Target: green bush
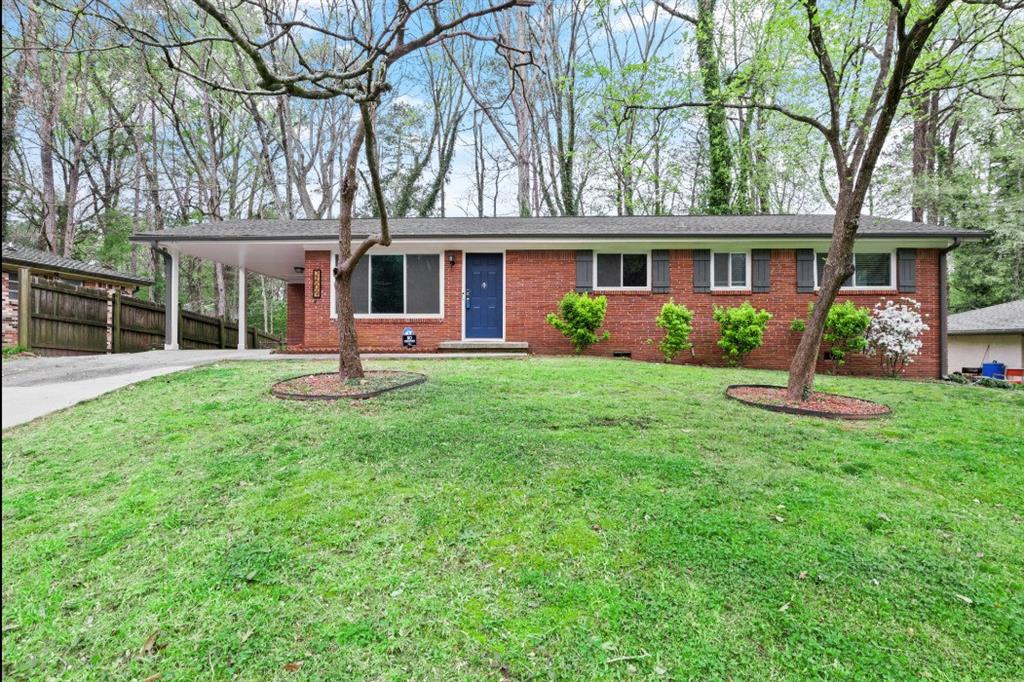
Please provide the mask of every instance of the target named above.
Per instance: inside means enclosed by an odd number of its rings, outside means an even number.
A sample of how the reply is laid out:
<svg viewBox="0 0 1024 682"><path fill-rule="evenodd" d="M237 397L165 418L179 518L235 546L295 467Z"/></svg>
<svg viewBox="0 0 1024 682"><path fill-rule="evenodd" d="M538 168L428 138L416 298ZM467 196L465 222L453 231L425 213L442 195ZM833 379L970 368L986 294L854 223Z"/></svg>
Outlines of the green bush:
<svg viewBox="0 0 1024 682"><path fill-rule="evenodd" d="M837 369L844 364L849 353L863 351L867 346L866 332L871 321L869 308L856 306L851 300L843 303L834 305L829 309L824 330L823 341L828 344L834 368Z"/></svg>
<svg viewBox="0 0 1024 682"><path fill-rule="evenodd" d="M657 326L665 330L665 335L658 347L663 354L666 362L671 362L679 352L692 348L693 344L689 342L689 337L692 331L693 312L681 304L675 304L671 298L670 301L664 304L656 320Z"/></svg>
<svg viewBox="0 0 1024 682"><path fill-rule="evenodd" d="M822 339L828 346L834 371L844 364L850 353L863 351L867 346L866 333L871 321L870 309L863 307L858 307L851 300L832 306L829 310ZM790 325L793 331L803 332L806 327L804 320L797 319ZM808 318L813 310L813 302L808 307Z"/></svg>
<svg viewBox="0 0 1024 682"><path fill-rule="evenodd" d="M721 337L717 344L725 353L725 358L731 366L740 365L747 354L762 345L766 324L774 316L765 310L757 310L746 300L742 305L730 308L716 306L713 315L714 320L721 326Z"/></svg>
<svg viewBox="0 0 1024 682"><path fill-rule="evenodd" d="M549 313L546 318L548 322L570 340L576 353L580 353L595 343L610 337L610 333L606 331L599 335L596 330L603 324L608 300L603 296L590 297L587 293L578 293L570 291L559 301L559 314Z"/></svg>

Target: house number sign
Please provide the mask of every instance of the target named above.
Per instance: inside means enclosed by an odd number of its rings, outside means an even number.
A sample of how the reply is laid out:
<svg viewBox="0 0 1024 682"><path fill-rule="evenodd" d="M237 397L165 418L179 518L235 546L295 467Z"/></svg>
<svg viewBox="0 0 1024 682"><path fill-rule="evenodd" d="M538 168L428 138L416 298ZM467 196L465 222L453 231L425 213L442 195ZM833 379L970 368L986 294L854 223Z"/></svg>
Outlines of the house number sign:
<svg viewBox="0 0 1024 682"><path fill-rule="evenodd" d="M322 294L322 270L318 268L312 272L312 294L314 299L320 299Z"/></svg>
<svg viewBox="0 0 1024 682"><path fill-rule="evenodd" d="M405 327L402 336L402 345L406 348L412 348L416 346L416 336L412 327Z"/></svg>

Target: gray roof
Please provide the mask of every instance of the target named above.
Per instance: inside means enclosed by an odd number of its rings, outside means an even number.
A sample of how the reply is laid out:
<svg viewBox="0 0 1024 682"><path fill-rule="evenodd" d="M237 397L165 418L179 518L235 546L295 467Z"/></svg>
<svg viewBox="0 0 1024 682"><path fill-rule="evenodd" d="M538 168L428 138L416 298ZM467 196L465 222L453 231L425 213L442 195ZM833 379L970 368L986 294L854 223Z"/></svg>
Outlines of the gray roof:
<svg viewBox="0 0 1024 682"><path fill-rule="evenodd" d="M698 238L763 237L826 238L831 235L833 215L814 215L670 216L505 217L487 218L464 217L446 218L397 218L390 220L393 239L564 238ZM331 239L337 236L338 220L279 219L275 220L234 220L177 227L158 232L139 233L132 238L137 241L206 241ZM915 222L863 216L859 235L877 237L984 238L986 233ZM353 220L353 237L359 238L378 232L377 219L362 218Z"/></svg>
<svg viewBox="0 0 1024 682"><path fill-rule="evenodd" d="M949 334L1009 333L1024 333L1024 299L951 315L948 318L947 330Z"/></svg>
<svg viewBox="0 0 1024 682"><path fill-rule="evenodd" d="M154 281L122 272L91 262L85 262L57 255L50 252L11 243L3 243L2 256L3 262L18 265L94 278L139 286L152 285Z"/></svg>

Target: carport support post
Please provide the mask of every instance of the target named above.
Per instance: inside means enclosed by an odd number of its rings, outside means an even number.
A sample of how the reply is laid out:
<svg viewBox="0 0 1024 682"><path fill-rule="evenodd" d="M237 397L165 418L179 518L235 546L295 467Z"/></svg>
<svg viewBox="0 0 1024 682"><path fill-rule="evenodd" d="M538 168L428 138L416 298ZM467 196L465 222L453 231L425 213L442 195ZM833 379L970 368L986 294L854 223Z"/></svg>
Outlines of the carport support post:
<svg viewBox="0 0 1024 682"><path fill-rule="evenodd" d="M246 270L239 266L238 273L238 350L245 350L247 345L246 308Z"/></svg>
<svg viewBox="0 0 1024 682"><path fill-rule="evenodd" d="M165 258L165 350L179 350L179 326L180 316L179 311L179 284L180 258L178 253L172 251Z"/></svg>

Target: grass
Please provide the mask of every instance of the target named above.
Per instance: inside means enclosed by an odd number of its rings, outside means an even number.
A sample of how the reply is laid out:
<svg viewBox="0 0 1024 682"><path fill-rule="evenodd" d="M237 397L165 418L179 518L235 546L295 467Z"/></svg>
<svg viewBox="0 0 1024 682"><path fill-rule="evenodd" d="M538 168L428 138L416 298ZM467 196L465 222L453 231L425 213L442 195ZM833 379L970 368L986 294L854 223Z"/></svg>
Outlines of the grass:
<svg viewBox="0 0 1024 682"><path fill-rule="evenodd" d="M4 346L2 349L2 355L4 361L16 359L23 354L27 353L29 351L24 346L18 345L14 345L10 346Z"/></svg>
<svg viewBox="0 0 1024 682"><path fill-rule="evenodd" d="M782 374L585 359L538 359L513 363L486 360L376 364L428 373L429 382L361 403L279 402L267 394L272 381L327 367L306 362L225 364L157 378L5 433L3 449L3 670L8 679L138 680L159 673L163 681L217 679L269 680L800 679L1020 679L1024 658L1024 393L876 379L821 378L819 388L885 402L896 414L875 422L844 423L758 411L723 397L727 384L780 382Z"/></svg>

